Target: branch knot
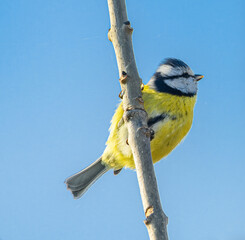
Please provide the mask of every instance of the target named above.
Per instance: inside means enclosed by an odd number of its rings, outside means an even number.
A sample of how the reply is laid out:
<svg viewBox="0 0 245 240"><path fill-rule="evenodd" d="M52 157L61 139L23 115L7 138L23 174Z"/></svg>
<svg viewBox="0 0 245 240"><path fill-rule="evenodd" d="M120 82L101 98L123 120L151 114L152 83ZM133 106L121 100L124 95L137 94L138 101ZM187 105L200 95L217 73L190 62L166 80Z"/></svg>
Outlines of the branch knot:
<svg viewBox="0 0 245 240"><path fill-rule="evenodd" d="M154 133L153 135L152 130L154 132L152 129L146 126L143 126L139 128L138 127L137 131L142 131L142 133L146 135L146 137L150 138L150 140L154 139L151 137L154 137Z"/></svg>
<svg viewBox="0 0 245 240"><path fill-rule="evenodd" d="M123 99L123 96L125 92L122 90L121 90L119 94L119 98Z"/></svg>
<svg viewBox="0 0 245 240"><path fill-rule="evenodd" d="M132 34L133 30L133 28L131 26L130 21L126 21L125 23L124 21L124 25L125 29L127 32Z"/></svg>
<svg viewBox="0 0 245 240"><path fill-rule="evenodd" d="M119 80L122 84L125 84L128 77L127 73L124 71L122 71L122 74Z"/></svg>
<svg viewBox="0 0 245 240"><path fill-rule="evenodd" d="M146 219L144 221L145 225L147 225L151 223L153 217L154 209L154 208L155 207L151 206L147 208L145 212Z"/></svg>

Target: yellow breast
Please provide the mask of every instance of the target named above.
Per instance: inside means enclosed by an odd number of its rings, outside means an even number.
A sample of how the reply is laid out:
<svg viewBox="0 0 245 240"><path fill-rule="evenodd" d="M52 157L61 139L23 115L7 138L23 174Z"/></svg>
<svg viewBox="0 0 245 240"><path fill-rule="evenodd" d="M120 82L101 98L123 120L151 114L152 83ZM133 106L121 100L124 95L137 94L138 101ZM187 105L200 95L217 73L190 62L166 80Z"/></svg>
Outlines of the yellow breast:
<svg viewBox="0 0 245 240"><path fill-rule="evenodd" d="M157 92L151 89L146 85L143 91L143 97L145 110L148 114L149 123L150 127L154 130L155 134L154 138L151 142L151 148L153 161L154 163L166 156L178 145L191 128L193 116L193 111L196 100L196 96L192 97L186 97ZM128 138L127 128L122 119L123 115L122 102L117 109L111 121L110 134L107 142L107 146L102 156L102 159L104 163L115 169L119 169L124 167L135 168L132 153L130 147L126 142Z"/></svg>

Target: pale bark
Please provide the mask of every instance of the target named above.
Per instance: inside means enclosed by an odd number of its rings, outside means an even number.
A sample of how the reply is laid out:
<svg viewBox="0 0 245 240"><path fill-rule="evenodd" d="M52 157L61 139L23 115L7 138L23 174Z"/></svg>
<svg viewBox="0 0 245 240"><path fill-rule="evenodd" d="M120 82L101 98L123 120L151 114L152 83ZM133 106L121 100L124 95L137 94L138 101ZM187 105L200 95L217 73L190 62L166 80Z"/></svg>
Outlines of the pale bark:
<svg viewBox="0 0 245 240"><path fill-rule="evenodd" d="M124 121L127 125L129 138L128 142L132 150L135 163L142 201L146 217L144 222L147 228L151 240L168 240L167 229L167 225L168 219L162 209L153 165L150 147L150 141L151 131L147 125L147 114L144 109L144 107L141 90L141 86L142 82L138 73L134 56L132 41L132 31L133 31L127 18L125 0L108 0L109 11L111 24L111 28L108 34L109 39L113 44L117 60L122 91L124 114Z"/></svg>

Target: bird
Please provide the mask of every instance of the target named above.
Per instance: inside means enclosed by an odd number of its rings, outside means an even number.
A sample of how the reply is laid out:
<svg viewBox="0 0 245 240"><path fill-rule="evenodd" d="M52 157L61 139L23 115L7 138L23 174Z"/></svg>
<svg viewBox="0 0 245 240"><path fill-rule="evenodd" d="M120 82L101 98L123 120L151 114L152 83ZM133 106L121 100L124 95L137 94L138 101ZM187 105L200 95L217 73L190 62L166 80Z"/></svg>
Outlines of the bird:
<svg viewBox="0 0 245 240"><path fill-rule="evenodd" d="M149 81L144 87L142 91L142 96L144 103L144 108L148 115L148 126L154 134L150 144L153 163L157 162L168 155L181 141L187 134L192 126L193 118L193 112L197 97L198 85L198 81L202 79L204 75L194 74L190 67L181 60L174 58L166 58L159 66ZM128 131L123 119L123 107L121 102L115 112L111 120L110 133L106 143L106 147L102 155L93 163L90 166L66 179L67 189L72 192L74 199L80 198L90 187L95 181L112 168L116 176L123 168L135 169L135 165L131 149L127 142L128 136Z"/></svg>

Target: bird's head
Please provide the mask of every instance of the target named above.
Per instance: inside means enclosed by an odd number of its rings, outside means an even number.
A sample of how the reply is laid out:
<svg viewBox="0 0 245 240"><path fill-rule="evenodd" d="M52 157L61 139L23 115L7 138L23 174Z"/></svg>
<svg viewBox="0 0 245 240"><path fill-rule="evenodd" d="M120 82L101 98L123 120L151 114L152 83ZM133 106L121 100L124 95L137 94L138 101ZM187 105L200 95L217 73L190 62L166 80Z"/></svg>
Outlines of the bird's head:
<svg viewBox="0 0 245 240"><path fill-rule="evenodd" d="M175 95L182 96L189 96L191 97L197 95L197 82L203 78L203 75L194 74L190 67L182 61L177 59L172 58L168 58L159 66L157 70L148 83L149 87L159 92L163 92Z"/></svg>

